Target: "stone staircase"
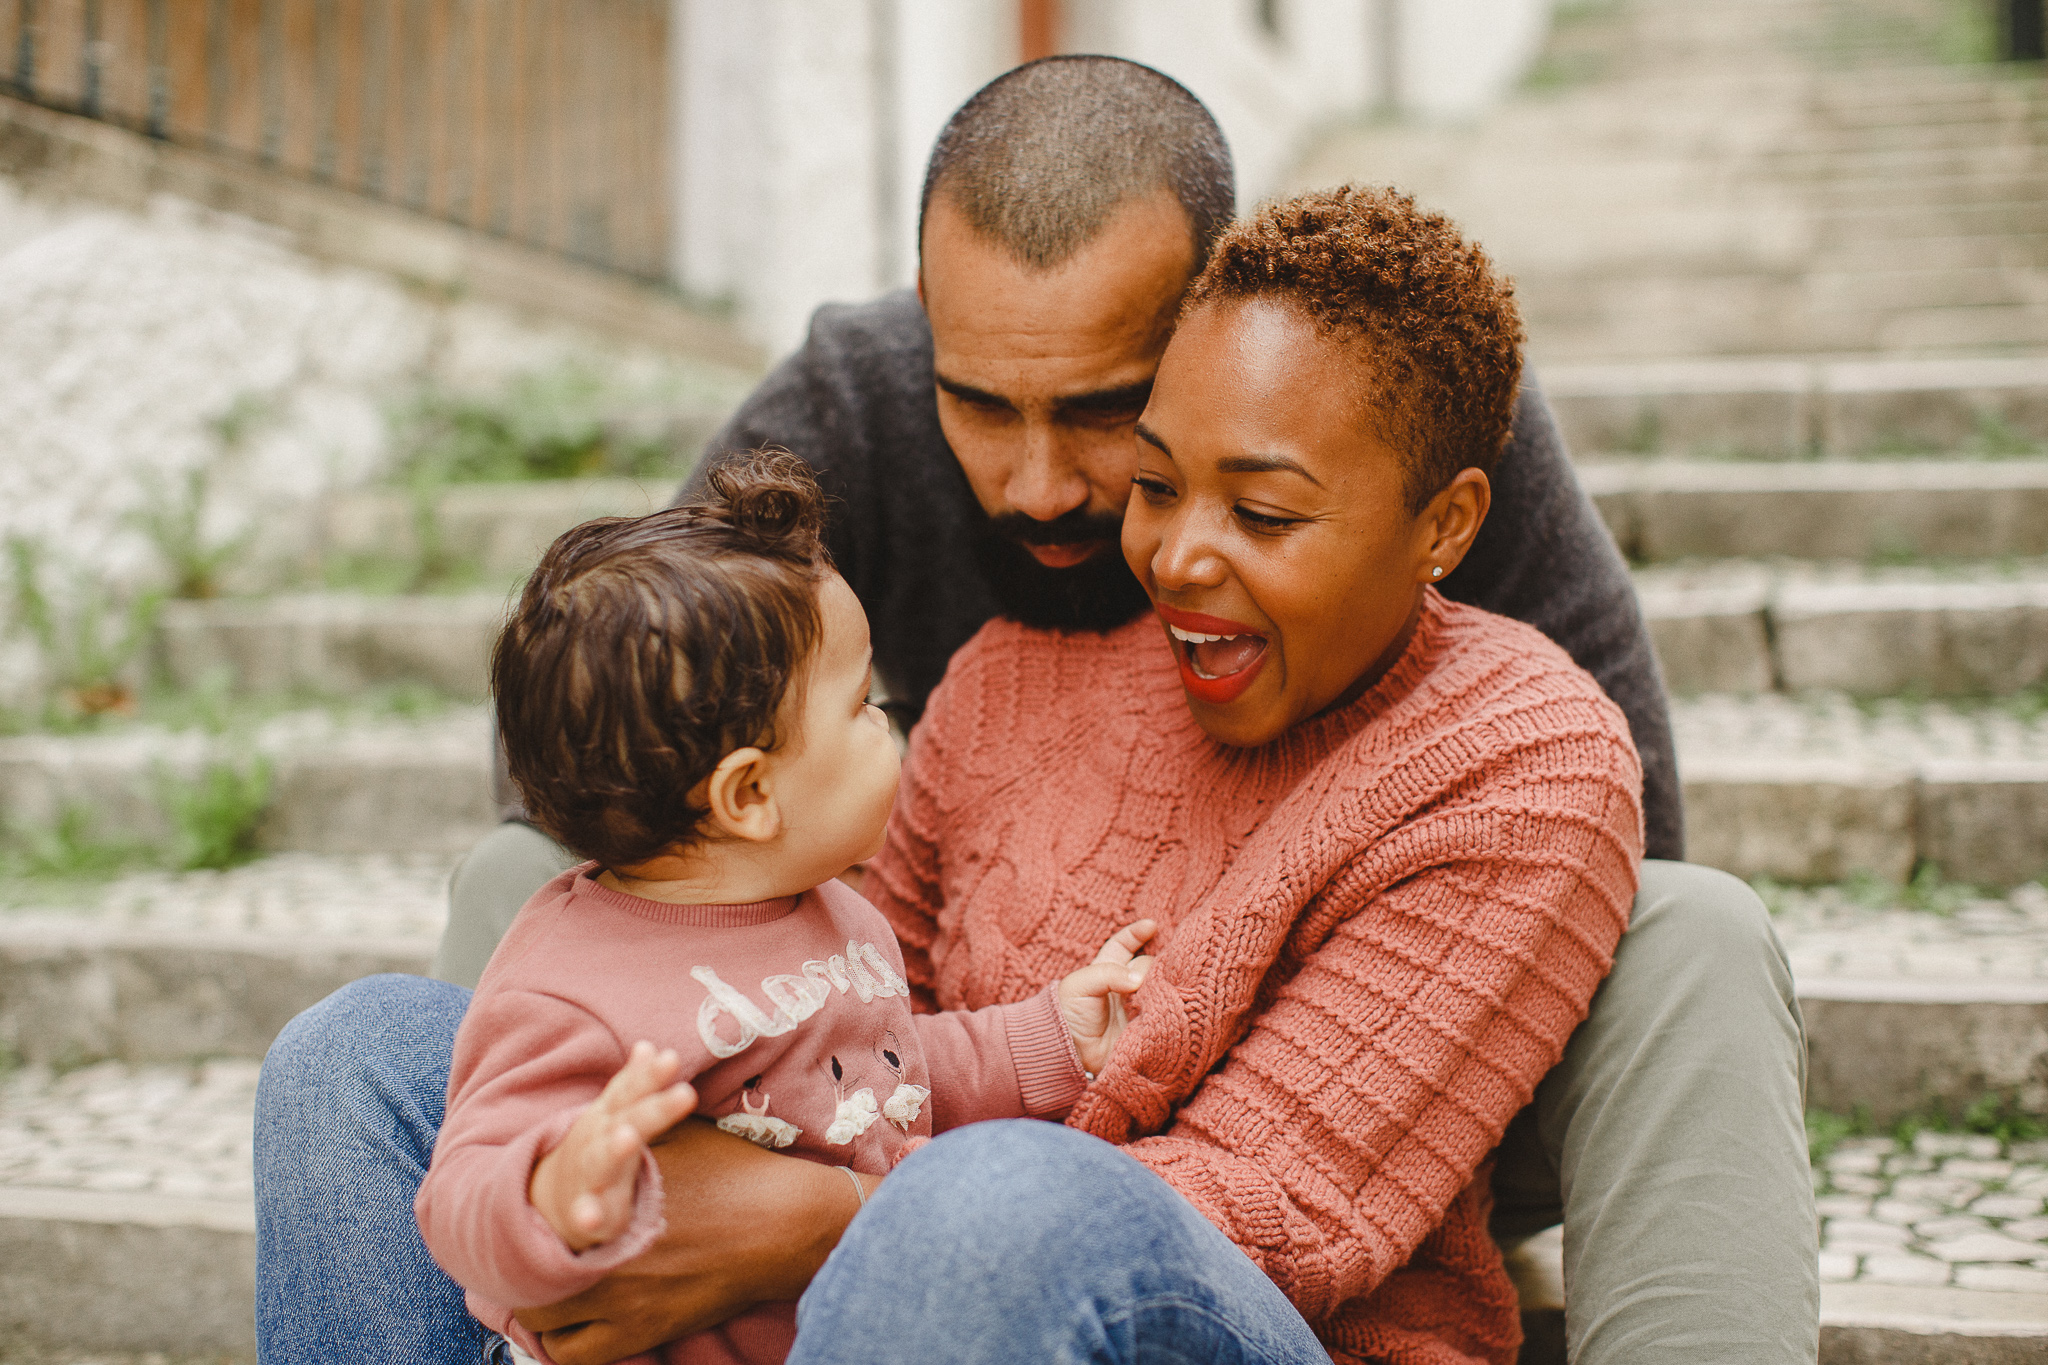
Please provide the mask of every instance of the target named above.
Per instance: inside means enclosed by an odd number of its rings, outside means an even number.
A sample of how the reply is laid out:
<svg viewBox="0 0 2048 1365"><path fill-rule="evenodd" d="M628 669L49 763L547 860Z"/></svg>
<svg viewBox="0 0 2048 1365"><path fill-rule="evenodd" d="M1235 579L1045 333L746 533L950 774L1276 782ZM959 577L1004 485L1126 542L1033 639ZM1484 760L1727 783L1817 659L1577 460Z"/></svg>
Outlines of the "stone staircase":
<svg viewBox="0 0 2048 1365"><path fill-rule="evenodd" d="M1426 130L1375 125L1325 139L1290 180L1307 186L1359 179L1402 185L1467 226L1517 278L1537 358L1546 363L1652 357L1869 353L1964 355L2048 345L2048 101L2039 69L1965 60L1990 46L1990 5L1979 0L1599 0L1563 7L1538 88L1467 127Z"/></svg>

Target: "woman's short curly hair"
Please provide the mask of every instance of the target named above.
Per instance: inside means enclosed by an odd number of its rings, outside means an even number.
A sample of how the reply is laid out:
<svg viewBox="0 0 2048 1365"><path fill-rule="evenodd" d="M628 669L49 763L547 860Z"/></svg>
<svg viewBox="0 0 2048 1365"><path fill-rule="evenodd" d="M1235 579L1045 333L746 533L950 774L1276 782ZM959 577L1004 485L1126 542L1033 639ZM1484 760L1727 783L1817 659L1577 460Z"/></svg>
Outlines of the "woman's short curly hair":
<svg viewBox="0 0 2048 1365"><path fill-rule="evenodd" d="M1280 299L1301 310L1323 334L1360 344L1371 387L1365 400L1380 416L1380 436L1405 455L1409 509L1417 513L1465 467L1491 472L1512 425L1524 335L1510 282L1496 273L1487 255L1443 215L1419 209L1412 197L1392 189L1351 186L1270 202L1226 230L1184 299L1183 316L1203 307L1264 297Z"/></svg>
<svg viewBox="0 0 2048 1365"><path fill-rule="evenodd" d="M822 541L826 501L806 464L786 451L763 451L728 459L709 472L702 500L635 518L597 518L556 539L529 580L492 653L491 676L499 732L511 776L534 823L566 847L611 867L635 865L696 837L703 811L691 804L691 792L734 748L778 746L785 704L801 696L801 682L823 634L817 588L832 566Z"/></svg>

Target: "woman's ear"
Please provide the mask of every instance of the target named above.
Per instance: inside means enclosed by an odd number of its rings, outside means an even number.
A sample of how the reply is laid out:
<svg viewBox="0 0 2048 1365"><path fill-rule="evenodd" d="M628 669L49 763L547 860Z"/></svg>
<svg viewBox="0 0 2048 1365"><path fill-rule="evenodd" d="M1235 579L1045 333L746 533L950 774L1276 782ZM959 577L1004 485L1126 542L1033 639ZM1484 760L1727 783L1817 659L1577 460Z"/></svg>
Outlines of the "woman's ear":
<svg viewBox="0 0 2048 1365"><path fill-rule="evenodd" d="M1415 576L1423 583L1439 583L1462 562L1490 509L1491 491L1488 476L1478 468L1466 467L1433 498L1417 521L1421 551Z"/></svg>
<svg viewBox="0 0 2048 1365"><path fill-rule="evenodd" d="M769 842L780 834L781 820L779 808L769 787L769 756L757 747L746 747L727 753L703 784L703 800L707 818L720 835L756 842Z"/></svg>

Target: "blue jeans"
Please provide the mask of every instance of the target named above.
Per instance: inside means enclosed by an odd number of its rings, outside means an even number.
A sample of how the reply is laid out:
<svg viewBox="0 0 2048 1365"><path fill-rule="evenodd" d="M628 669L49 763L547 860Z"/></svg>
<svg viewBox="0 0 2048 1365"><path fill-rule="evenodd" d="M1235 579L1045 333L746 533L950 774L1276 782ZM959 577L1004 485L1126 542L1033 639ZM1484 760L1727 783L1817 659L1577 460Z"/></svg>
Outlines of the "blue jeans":
<svg viewBox="0 0 2048 1365"><path fill-rule="evenodd" d="M1496 1236L1508 1243L1563 1220L1570 1357L1577 1365L1811 1365L1818 1353L1817 1241L1802 1114L1805 1052L1790 969L1760 901L1742 882L1704 868L1650 860L1615 966L1560 1061L1503 1139L1494 1180ZM452 1038L468 992L422 979L385 977L347 987L288 1026L266 1060L257 1116L258 1348L265 1362L473 1362L488 1343L420 1244L410 1210L440 1119ZM841 1273L895 1274L903 1263L961 1298L1056 1293L1067 1274L1128 1274L1143 1267L1098 1261L1106 1246L1137 1262L1129 1229L1069 1248L1078 1264L1017 1253L996 1287L954 1279L928 1249L945 1220L984 1203L979 1182L965 1202L921 1200L912 1254L836 1265L813 1284L823 1294ZM529 891L559 868L559 853L526 827L503 825L484 867L457 873L450 933L439 968L474 978L497 935ZM915 1359L889 1341L862 1348L865 1323L890 1319L918 1285L877 1286L862 1299L858 1331L821 1338L837 1360L860 1348ZM979 1216L959 1237L972 1246L989 1231ZM1033 1265L1037 1277L1016 1285L1020 1265ZM1200 1278L1192 1261L1164 1268ZM929 1358L961 1359L950 1344ZM519 842L539 846L521 862Z"/></svg>
<svg viewBox="0 0 2048 1365"><path fill-rule="evenodd" d="M479 1362L494 1337L467 1313L462 1291L429 1256L411 1213L442 1120L455 1032L471 996L467 989L412 976L384 975L354 982L295 1019L277 1038L265 1060L257 1094L254 1159L257 1214L256 1325L259 1361L267 1365L315 1365L319 1362Z"/></svg>
<svg viewBox="0 0 2048 1365"><path fill-rule="evenodd" d="M1113 1146L1055 1124L1021 1120L976 1125L946 1134L902 1163L861 1211L799 1304L799 1339L790 1362L1147 1362L1155 1365L1326 1362L1329 1358L1299 1314L1256 1265L1158 1176ZM460 1289L428 1258L410 1214L442 1114L450 1050L469 992L422 978L383 975L354 983L293 1022L271 1049L257 1098L258 1356L267 1365L477 1363L497 1341L465 1312Z"/></svg>

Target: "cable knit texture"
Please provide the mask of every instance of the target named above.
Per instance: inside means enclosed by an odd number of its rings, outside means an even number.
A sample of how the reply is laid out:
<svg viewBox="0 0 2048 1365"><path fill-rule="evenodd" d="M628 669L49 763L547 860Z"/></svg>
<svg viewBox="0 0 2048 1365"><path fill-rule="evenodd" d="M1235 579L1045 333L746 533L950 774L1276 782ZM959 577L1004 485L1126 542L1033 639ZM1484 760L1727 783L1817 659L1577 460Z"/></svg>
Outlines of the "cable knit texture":
<svg viewBox="0 0 2048 1365"><path fill-rule="evenodd" d="M1584 1015L1626 923L1642 855L1641 775L1624 717L1587 674L1535 629L1429 593L1412 642L1394 668L1360 699L1252 751L1215 744L1192 721L1160 625L1150 617L1105 635L1056 635L992 621L955 658L915 733L890 837L865 886L898 934L919 1008L962 1009L1021 999L1084 961L1114 928L1145 915L1165 926L1130 1028L1067 1122L1128 1148L1237 1242L1295 1302L1340 1362L1512 1362L1520 1339L1516 1297L1487 1229L1486 1158Z"/></svg>

